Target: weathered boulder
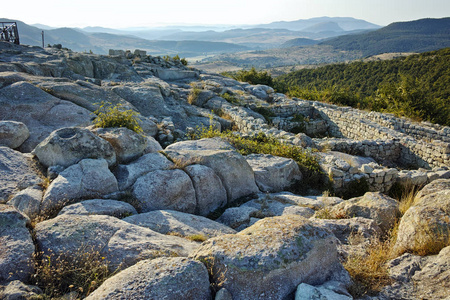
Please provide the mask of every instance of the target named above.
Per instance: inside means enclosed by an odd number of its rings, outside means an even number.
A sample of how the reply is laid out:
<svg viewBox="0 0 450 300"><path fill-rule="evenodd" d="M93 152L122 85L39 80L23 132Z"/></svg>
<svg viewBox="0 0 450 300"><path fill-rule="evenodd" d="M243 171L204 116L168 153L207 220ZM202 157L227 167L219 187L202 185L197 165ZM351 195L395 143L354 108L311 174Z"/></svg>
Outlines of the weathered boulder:
<svg viewBox="0 0 450 300"><path fill-rule="evenodd" d="M33 186L25 189L19 192L12 197L6 204L14 206L17 210L26 215L31 219L38 216L40 211L40 207L43 196L43 189L39 186Z"/></svg>
<svg viewBox="0 0 450 300"><path fill-rule="evenodd" d="M334 291L332 286L326 284L319 286L313 286L305 283L301 283L298 287L295 296L295 300L309 300L313 299L328 300L353 300L353 297L346 290L341 288L337 291Z"/></svg>
<svg viewBox="0 0 450 300"><path fill-rule="evenodd" d="M163 150L162 146L151 136L147 136L146 139L147 139L146 143L147 145L143 153L145 154L152 153L156 153Z"/></svg>
<svg viewBox="0 0 450 300"><path fill-rule="evenodd" d="M119 186L120 190L125 190L132 186L136 181L140 177L150 172L158 170L166 170L172 168L174 164L168 160L165 156L159 153L150 153L145 155L127 165L119 165L115 168L114 173L118 181Z"/></svg>
<svg viewBox="0 0 450 300"><path fill-rule="evenodd" d="M319 197L310 196L306 197L297 195L289 192L282 192L276 193L266 195L271 199L282 203L300 206L303 207L308 207L313 209L318 210L326 206L332 206L339 203L343 201L343 200L337 197L323 197L319 196Z"/></svg>
<svg viewBox="0 0 450 300"><path fill-rule="evenodd" d="M0 170L1 174L0 179L0 203L5 203L15 194L21 190L38 184L42 182L41 174L39 172L33 165L32 160L27 156L8 147L4 147L0 146Z"/></svg>
<svg viewBox="0 0 450 300"><path fill-rule="evenodd" d="M270 194L268 195L262 195L257 199L251 200L240 206L243 207L252 207L257 209L257 211L250 214L251 217L262 218L268 217L279 216L290 214L299 215L306 218L309 218L313 216L315 212L312 208L293 204L289 204L280 202L273 199Z"/></svg>
<svg viewBox="0 0 450 300"><path fill-rule="evenodd" d="M98 300L103 299L169 299L177 300L182 299L211 299L211 292L209 286L209 278L208 273L204 265L197 261L186 258L159 258L141 261L133 266L122 271L106 281L90 295L86 299Z"/></svg>
<svg viewBox="0 0 450 300"><path fill-rule="evenodd" d="M5 146L13 149L18 147L23 144L24 141L30 136L30 132L25 124L21 122L11 121L0 121L0 146Z"/></svg>
<svg viewBox="0 0 450 300"><path fill-rule="evenodd" d="M90 111L67 101L61 100L45 92L39 88L27 82L17 82L0 90L0 119L5 120L12 120L24 123L28 128L30 132L30 136L20 147L21 152L30 152L43 140L52 132L57 129L73 126L85 126L91 124L92 116Z"/></svg>
<svg viewBox="0 0 450 300"><path fill-rule="evenodd" d="M436 253L448 244L450 237L450 189L447 189L433 193L428 194L418 199L418 202L407 210L400 222L398 230L398 235L395 246L395 249L400 252L410 251L422 254Z"/></svg>
<svg viewBox="0 0 450 300"><path fill-rule="evenodd" d="M220 235L237 233L229 227L201 216L193 215L171 210L158 210L127 217L122 220L126 222L151 229L162 234L174 233L181 236L186 237L197 235L202 235L208 238Z"/></svg>
<svg viewBox="0 0 450 300"><path fill-rule="evenodd" d="M41 206L41 212L44 212L53 210L80 199L92 199L118 191L117 180L108 168L107 160L101 159L84 159L77 164L69 167L59 174L57 178L53 181L45 192Z"/></svg>
<svg viewBox="0 0 450 300"><path fill-rule="evenodd" d="M30 221L27 217L23 215L12 206L0 204L0 282L5 282L17 280L27 281L34 272L34 253L35 249L31 235L26 226Z"/></svg>
<svg viewBox="0 0 450 300"><path fill-rule="evenodd" d="M195 191L190 177L183 171L178 169L172 170L159 170L150 172L136 180L136 182L133 187L133 195L137 201L138 209L141 212L148 212L154 210L169 209L189 213L195 213L196 209L196 202Z"/></svg>
<svg viewBox="0 0 450 300"><path fill-rule="evenodd" d="M375 220L377 224L385 232L391 229L395 222L396 218L399 214L399 204L397 200L377 192L367 192L364 196L350 199L334 206L330 209L330 213L336 217L362 217Z"/></svg>
<svg viewBox="0 0 450 300"><path fill-rule="evenodd" d="M337 241L334 236L305 218L293 215L288 215L280 217L266 218L235 235L225 235L210 239L203 243L201 247L191 254L193 258L202 260L212 272L213 283L220 282L232 295L234 300L247 299L284 299L294 293L298 285L302 282L315 285L321 284L331 279L337 278L348 283L349 277L339 262L336 247Z"/></svg>
<svg viewBox="0 0 450 300"><path fill-rule="evenodd" d="M0 290L0 299L7 300L20 300L35 299L39 299L39 295L43 293L39 287L26 285L22 282L18 280L10 281L3 291Z"/></svg>
<svg viewBox="0 0 450 300"><path fill-rule="evenodd" d="M232 207L225 210L225 211L216 221L221 223L234 229L238 229L249 227L251 219L251 215L258 212L258 209L253 207L247 206L241 206L239 207Z"/></svg>
<svg viewBox="0 0 450 300"><path fill-rule="evenodd" d="M219 208L225 206L227 203L227 194L222 182L214 170L206 166L196 164L185 167L184 171L188 174L192 181L195 191L197 202L197 207L196 214L205 216Z"/></svg>
<svg viewBox="0 0 450 300"><path fill-rule="evenodd" d="M34 153L42 164L47 167L57 165L59 165L67 167L77 163L83 159L89 158L96 159L105 159L110 166L116 163L116 155L114 149L109 142L95 135L87 129L71 127L59 129L53 132L32 151Z"/></svg>
<svg viewBox="0 0 450 300"><path fill-rule="evenodd" d="M296 182L301 180L302 174L297 164L294 160L282 157L279 157L266 154L252 154L245 157L247 161L254 171L256 183L262 192L279 192L289 187Z"/></svg>
<svg viewBox="0 0 450 300"><path fill-rule="evenodd" d="M450 179L439 179L430 183L425 186L417 193L416 198L417 199L419 199L433 193L438 192L444 190L450 190Z"/></svg>
<svg viewBox="0 0 450 300"><path fill-rule="evenodd" d="M83 254L98 251L109 264L110 270L123 269L132 265L141 260L165 256L185 256L198 247L197 244L182 238L158 233L149 229L131 224L110 216L98 215L73 215L65 214L49 220L38 223L35 228L36 239L39 249L43 252L44 256L49 255L54 258L63 255L69 259Z"/></svg>
<svg viewBox="0 0 450 300"><path fill-rule="evenodd" d="M229 149L230 145L226 142L219 139L202 139L204 140L181 142L171 145L165 149L165 153L173 160L182 165L199 164L207 166L214 170L221 180L227 192L228 203L241 197L256 193L259 191L256 185L253 171L243 156L234 150L217 150L220 149Z"/></svg>
<svg viewBox="0 0 450 300"><path fill-rule="evenodd" d="M97 128L93 130L96 135L107 141L111 144L114 149L116 156L117 163L126 163L132 161L136 159L142 155L147 146L147 141L146 137L131 130L127 128L122 127L118 128Z"/></svg>
<svg viewBox="0 0 450 300"><path fill-rule="evenodd" d="M77 203L66 206L60 211L58 215L68 214L81 215L107 215L119 218L123 218L128 216L137 214L136 209L130 204L122 201L112 200L96 199L91 200L87 200Z"/></svg>

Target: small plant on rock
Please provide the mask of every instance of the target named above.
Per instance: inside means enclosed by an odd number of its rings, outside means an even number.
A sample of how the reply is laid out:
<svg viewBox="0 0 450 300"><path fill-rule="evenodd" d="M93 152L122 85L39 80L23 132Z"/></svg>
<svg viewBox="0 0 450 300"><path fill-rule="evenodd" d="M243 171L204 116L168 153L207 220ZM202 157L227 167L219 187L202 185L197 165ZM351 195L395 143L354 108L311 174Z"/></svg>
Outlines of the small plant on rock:
<svg viewBox="0 0 450 300"><path fill-rule="evenodd" d="M199 95L201 91L202 90L196 87L193 87L193 88L189 94L187 99L189 104L194 105L198 102L197 101Z"/></svg>
<svg viewBox="0 0 450 300"><path fill-rule="evenodd" d="M112 105L108 103L102 102L98 109L93 113L98 116L94 119L93 123L96 127L100 128L119 127L124 127L134 131L137 133L142 133L143 131L141 127L138 122L138 118L137 113L130 109L124 109L123 104Z"/></svg>

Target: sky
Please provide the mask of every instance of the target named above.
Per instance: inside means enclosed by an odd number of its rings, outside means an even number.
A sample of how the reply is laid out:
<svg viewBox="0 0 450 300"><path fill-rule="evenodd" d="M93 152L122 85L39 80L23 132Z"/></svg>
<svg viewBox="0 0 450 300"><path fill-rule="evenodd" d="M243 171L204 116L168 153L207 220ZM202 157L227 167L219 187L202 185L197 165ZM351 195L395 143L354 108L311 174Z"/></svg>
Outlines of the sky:
<svg viewBox="0 0 450 300"><path fill-rule="evenodd" d="M39 23L55 27L75 27L98 26L113 28L142 27L149 27L174 24L199 24L244 25L263 24L278 21L290 21L324 16L335 17L353 17L384 26L394 22L415 20L423 18L435 18L450 17L450 0L269 0L130 0L15 0L7 10L3 4L0 13L0 18L16 19L29 24Z"/></svg>

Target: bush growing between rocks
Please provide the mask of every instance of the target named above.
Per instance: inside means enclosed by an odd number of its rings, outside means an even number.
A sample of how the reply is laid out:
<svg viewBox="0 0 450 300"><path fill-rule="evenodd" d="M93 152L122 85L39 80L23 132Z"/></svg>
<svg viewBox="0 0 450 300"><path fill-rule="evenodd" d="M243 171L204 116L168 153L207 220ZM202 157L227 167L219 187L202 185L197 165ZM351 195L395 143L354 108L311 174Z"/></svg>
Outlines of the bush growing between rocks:
<svg viewBox="0 0 450 300"><path fill-rule="evenodd" d="M137 113L130 109L124 109L122 104L118 104L113 106L110 104L102 102L98 109L93 113L98 116L94 119L93 123L96 127L100 128L117 127L124 127L134 131L137 133L142 133L143 130L139 124L138 121Z"/></svg>
<svg viewBox="0 0 450 300"><path fill-rule="evenodd" d="M198 102L197 101L199 95L201 91L202 90L196 87L193 87L193 88L189 94L187 99L189 104L194 105Z"/></svg>

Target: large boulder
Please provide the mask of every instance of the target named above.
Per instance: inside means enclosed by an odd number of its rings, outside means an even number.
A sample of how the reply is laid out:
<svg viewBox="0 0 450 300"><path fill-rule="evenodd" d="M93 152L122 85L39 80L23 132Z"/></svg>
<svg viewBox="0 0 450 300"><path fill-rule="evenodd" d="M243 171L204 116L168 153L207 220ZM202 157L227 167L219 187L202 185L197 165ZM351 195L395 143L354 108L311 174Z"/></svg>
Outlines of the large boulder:
<svg viewBox="0 0 450 300"><path fill-rule="evenodd" d="M159 153L150 153L143 156L129 164L125 165L121 164L116 167L114 171L116 178L117 178L120 190L125 190L132 186L136 181L140 177L150 172L158 170L165 170L173 168L174 164L168 160L165 156Z"/></svg>
<svg viewBox="0 0 450 300"><path fill-rule="evenodd" d="M438 179L430 183L425 186L417 193L416 198L417 199L419 199L431 194L437 192L445 190L450 190L450 179Z"/></svg>
<svg viewBox="0 0 450 300"><path fill-rule="evenodd" d="M286 189L296 182L301 180L302 174L297 164L294 160L282 157L279 157L266 154L252 154L245 157L247 161L254 171L256 183L262 192L278 192Z"/></svg>
<svg viewBox="0 0 450 300"><path fill-rule="evenodd" d="M30 136L20 147L21 152L30 152L43 140L52 132L57 129L74 126L85 126L91 124L92 116L90 111L67 101L61 100L53 96L39 88L27 82L17 82L0 90L0 119L5 120L11 120L24 123L28 128L30 132Z"/></svg>
<svg viewBox="0 0 450 300"><path fill-rule="evenodd" d="M367 192L364 196L353 198L342 202L330 208L330 213L336 217L344 218L357 217L362 217L375 220L377 224L385 232L391 229L400 213L399 210L399 205L398 201L378 192Z"/></svg>
<svg viewBox="0 0 450 300"><path fill-rule="evenodd" d="M0 282L19 280L23 281L27 281L34 272L34 255L35 247L30 232L26 226L29 225L30 221L27 217L23 215L12 206L0 204Z"/></svg>
<svg viewBox="0 0 450 300"><path fill-rule="evenodd" d="M41 206L41 212L48 212L80 199L90 199L113 193L118 191L117 180L108 168L108 163L103 159L84 159L77 164L69 167L60 173L57 178L53 181L45 192Z"/></svg>
<svg viewBox="0 0 450 300"><path fill-rule="evenodd" d="M116 158L118 163L126 163L134 160L140 157L143 153L146 148L147 144L147 140L144 136L133 131L127 128L121 127L119 128L97 128L93 130L94 133L111 144L114 149L116 154Z"/></svg>
<svg viewBox="0 0 450 300"><path fill-rule="evenodd" d="M227 197L229 203L239 198L252 194L257 193L259 190L256 184L253 171L243 156L234 150L228 150L231 146L226 142L219 139L202 139L204 140L181 142L171 145L165 149L165 153L174 161L183 166L194 164L199 164L207 166L215 171L221 180L227 192Z"/></svg>
<svg viewBox="0 0 450 300"><path fill-rule="evenodd" d="M162 256L186 256L198 247L197 244L182 238L158 233L147 228L131 224L110 216L98 215L73 215L65 214L49 220L38 223L35 228L35 234L38 247L43 253L44 257L49 256L53 259L62 256L69 259L97 251L109 264L109 270L124 269L141 260L154 258Z"/></svg>
<svg viewBox="0 0 450 300"><path fill-rule="evenodd" d="M299 284L303 282L314 285L321 284L331 279L338 279L347 283L350 278L339 262L336 246L337 240L333 235L303 217L292 215L288 215L280 217L266 218L235 235L225 235L210 239L203 243L191 256L204 262L211 273L213 283L220 284L230 292L234 300L247 299L285 299L292 296Z"/></svg>
<svg viewBox="0 0 450 300"><path fill-rule="evenodd" d="M33 186L42 182L41 174L35 166L32 160L27 156L8 147L4 147L0 146L0 203L5 203L15 194L21 190L31 186Z"/></svg>
<svg viewBox="0 0 450 300"><path fill-rule="evenodd" d="M112 299L166 299L170 300L189 299L211 299L211 292L209 286L209 278L208 273L204 265L197 261L186 258L158 258L151 260L144 260L129 268L122 271L106 281L90 295L85 299L99 300L103 299L107 300Z"/></svg>
<svg viewBox="0 0 450 300"><path fill-rule="evenodd" d="M26 215L31 219L32 219L38 216L40 212L40 207L44 192L40 186L32 186L20 191L11 198L7 203L8 204L14 206L17 210Z"/></svg>
<svg viewBox="0 0 450 300"><path fill-rule="evenodd" d="M407 210L400 222L398 232L395 249L400 252L410 251L418 253L422 255L436 253L448 244L450 237L450 189L448 189L429 194L418 199L418 202Z"/></svg>
<svg viewBox="0 0 450 300"><path fill-rule="evenodd" d="M58 215L68 214L81 215L106 215L113 216L118 218L122 218L137 214L136 209L130 204L122 201L112 200L96 199L91 200L87 200L77 203L66 206L60 211Z"/></svg>
<svg viewBox="0 0 450 300"><path fill-rule="evenodd" d="M38 158L41 163L46 167L58 165L67 167L77 163L81 160L86 158L99 159L101 158L106 160L110 166L116 163L116 155L114 149L109 142L95 135L87 129L71 127L69 128L63 128L53 132L32 151Z"/></svg>
<svg viewBox="0 0 450 300"><path fill-rule="evenodd" d="M154 210L169 209L189 213L195 213L197 207L194 187L190 178L184 171L177 169L172 170L159 170L148 173L137 180L133 187L133 195L137 202L139 212L148 212Z"/></svg>
<svg viewBox="0 0 450 300"><path fill-rule="evenodd" d="M196 236L196 235L203 236L208 238L220 235L237 233L233 229L220 223L211 220L204 217L170 210L158 210L127 217L122 220L126 222L151 229L162 234L174 234L185 237Z"/></svg>
<svg viewBox="0 0 450 300"><path fill-rule="evenodd" d="M206 166L196 164L185 167L184 170L190 177L193 183L197 201L197 209L196 214L205 216L219 208L225 206L227 203L227 194L222 182L214 170Z"/></svg>
<svg viewBox="0 0 450 300"><path fill-rule="evenodd" d="M12 121L0 121L0 146L4 146L12 148L18 148L30 135L29 131L27 127L24 123L20 122Z"/></svg>

